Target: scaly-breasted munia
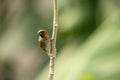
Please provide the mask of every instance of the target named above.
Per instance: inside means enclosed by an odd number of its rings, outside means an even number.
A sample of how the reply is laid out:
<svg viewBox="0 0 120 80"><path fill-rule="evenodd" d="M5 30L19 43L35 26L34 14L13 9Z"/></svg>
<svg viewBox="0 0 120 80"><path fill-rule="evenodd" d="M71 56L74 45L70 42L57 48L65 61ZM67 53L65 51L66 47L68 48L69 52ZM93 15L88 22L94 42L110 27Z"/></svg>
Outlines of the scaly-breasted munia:
<svg viewBox="0 0 120 80"><path fill-rule="evenodd" d="M39 35L38 43L43 52L48 54L49 57L50 51L50 39L48 34L46 30L40 30L37 32Z"/></svg>

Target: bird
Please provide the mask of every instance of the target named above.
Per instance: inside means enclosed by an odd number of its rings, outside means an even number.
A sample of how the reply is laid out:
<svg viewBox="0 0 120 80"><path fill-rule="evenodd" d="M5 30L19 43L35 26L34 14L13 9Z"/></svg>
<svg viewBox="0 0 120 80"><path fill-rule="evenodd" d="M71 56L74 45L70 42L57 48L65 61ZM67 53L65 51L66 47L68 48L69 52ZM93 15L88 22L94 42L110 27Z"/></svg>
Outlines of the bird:
<svg viewBox="0 0 120 80"><path fill-rule="evenodd" d="M39 36L38 39L38 43L40 47L40 48L44 54L45 52L49 57L50 53L50 38L46 30L42 29L37 32Z"/></svg>

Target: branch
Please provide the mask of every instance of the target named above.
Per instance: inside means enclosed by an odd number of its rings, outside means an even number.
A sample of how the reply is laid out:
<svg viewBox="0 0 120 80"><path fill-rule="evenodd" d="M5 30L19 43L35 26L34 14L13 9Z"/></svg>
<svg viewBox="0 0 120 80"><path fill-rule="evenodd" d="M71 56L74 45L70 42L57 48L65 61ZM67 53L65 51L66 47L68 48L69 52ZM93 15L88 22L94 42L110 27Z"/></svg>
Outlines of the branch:
<svg viewBox="0 0 120 80"><path fill-rule="evenodd" d="M56 53L56 40L57 34L58 20L58 11L57 4L57 0L53 0L53 8L54 12L53 17L53 31L51 41L51 55L53 56L50 56L50 64L49 69L48 80L53 80L54 74L55 63Z"/></svg>

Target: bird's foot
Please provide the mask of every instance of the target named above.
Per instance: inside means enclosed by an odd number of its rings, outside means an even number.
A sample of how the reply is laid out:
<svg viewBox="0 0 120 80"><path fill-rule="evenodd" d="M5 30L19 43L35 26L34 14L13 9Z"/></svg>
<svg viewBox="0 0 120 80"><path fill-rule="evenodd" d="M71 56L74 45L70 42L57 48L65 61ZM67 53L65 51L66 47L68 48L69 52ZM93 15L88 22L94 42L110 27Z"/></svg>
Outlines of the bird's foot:
<svg viewBox="0 0 120 80"><path fill-rule="evenodd" d="M55 58L57 57L53 54L52 54L47 55L51 58Z"/></svg>

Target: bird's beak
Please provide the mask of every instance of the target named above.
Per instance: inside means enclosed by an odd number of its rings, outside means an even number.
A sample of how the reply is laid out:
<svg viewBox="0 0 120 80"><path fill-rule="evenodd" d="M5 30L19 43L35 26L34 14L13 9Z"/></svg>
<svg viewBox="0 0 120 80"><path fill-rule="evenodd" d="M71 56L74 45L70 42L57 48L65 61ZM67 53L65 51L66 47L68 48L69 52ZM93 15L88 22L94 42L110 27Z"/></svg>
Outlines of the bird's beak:
<svg viewBox="0 0 120 80"><path fill-rule="evenodd" d="M41 35L41 32L39 31L36 33L39 35Z"/></svg>
<svg viewBox="0 0 120 80"><path fill-rule="evenodd" d="M39 34L39 31L36 33Z"/></svg>
<svg viewBox="0 0 120 80"><path fill-rule="evenodd" d="M41 32L39 31L36 33L39 34Z"/></svg>

